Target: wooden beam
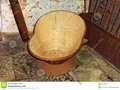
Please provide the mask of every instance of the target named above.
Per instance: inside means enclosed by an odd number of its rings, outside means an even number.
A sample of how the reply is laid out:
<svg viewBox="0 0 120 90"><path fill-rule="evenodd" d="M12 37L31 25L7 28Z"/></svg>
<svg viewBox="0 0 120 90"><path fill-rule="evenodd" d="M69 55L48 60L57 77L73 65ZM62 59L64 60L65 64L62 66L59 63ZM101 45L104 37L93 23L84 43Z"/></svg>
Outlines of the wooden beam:
<svg viewBox="0 0 120 90"><path fill-rule="evenodd" d="M9 0L12 10L16 23L20 34L21 38L23 41L27 41L29 39L28 34L28 32L24 18L19 4L18 0Z"/></svg>
<svg viewBox="0 0 120 90"><path fill-rule="evenodd" d="M92 0L89 0L89 4L88 13L91 13L91 4Z"/></svg>
<svg viewBox="0 0 120 90"><path fill-rule="evenodd" d="M84 1L84 13L86 13L86 5L87 1L85 0Z"/></svg>
<svg viewBox="0 0 120 90"><path fill-rule="evenodd" d="M2 33L0 31L0 41L4 40L2 38Z"/></svg>

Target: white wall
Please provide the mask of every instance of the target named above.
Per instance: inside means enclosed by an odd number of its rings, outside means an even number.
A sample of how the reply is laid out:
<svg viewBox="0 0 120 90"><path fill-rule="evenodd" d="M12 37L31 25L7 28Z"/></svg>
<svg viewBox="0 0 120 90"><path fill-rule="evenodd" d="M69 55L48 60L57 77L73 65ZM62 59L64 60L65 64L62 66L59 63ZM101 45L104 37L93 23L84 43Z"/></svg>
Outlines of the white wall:
<svg viewBox="0 0 120 90"><path fill-rule="evenodd" d="M0 2L0 33L1 31L1 0Z"/></svg>
<svg viewBox="0 0 120 90"><path fill-rule="evenodd" d="M22 10L22 12L23 12L27 27L29 31L32 31L35 24L35 23L39 17L48 12L55 10L68 10L74 12L78 14L79 13L84 12L84 0L19 0ZM18 30L14 19L10 5L9 0L1 0L2 6L1 4L2 14L2 32L18 32Z"/></svg>

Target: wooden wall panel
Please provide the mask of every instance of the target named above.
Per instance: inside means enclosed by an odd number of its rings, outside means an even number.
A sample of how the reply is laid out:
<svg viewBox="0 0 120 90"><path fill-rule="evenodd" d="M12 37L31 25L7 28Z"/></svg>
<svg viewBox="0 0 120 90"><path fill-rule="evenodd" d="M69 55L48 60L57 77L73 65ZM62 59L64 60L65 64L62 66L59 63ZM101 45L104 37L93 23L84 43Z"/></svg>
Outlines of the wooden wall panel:
<svg viewBox="0 0 120 90"><path fill-rule="evenodd" d="M89 14L81 14L81 15L84 19L86 23L87 27L87 31L86 38L88 39L88 43L87 44L91 47L107 60L120 70L120 0L90 0Z"/></svg>
<svg viewBox="0 0 120 90"><path fill-rule="evenodd" d="M82 15L82 16L84 19L86 23L87 29L86 38L88 39L88 43L87 43L89 46L93 48L93 50L97 51L97 52L111 63L117 68L120 69L120 42L119 40L115 38L106 31L99 27L97 25L92 23L91 21L87 19Z"/></svg>

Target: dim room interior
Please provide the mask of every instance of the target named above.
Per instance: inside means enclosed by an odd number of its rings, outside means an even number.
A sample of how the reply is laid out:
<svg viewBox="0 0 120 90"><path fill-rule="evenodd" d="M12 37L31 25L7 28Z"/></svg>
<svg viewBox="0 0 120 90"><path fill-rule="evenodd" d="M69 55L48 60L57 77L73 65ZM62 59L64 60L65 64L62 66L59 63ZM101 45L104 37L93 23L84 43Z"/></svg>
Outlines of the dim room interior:
<svg viewBox="0 0 120 90"><path fill-rule="evenodd" d="M83 82L116 82L120 81L120 0L0 0L0 81L49 81L55 82L59 81L66 82L74 82L78 81Z"/></svg>

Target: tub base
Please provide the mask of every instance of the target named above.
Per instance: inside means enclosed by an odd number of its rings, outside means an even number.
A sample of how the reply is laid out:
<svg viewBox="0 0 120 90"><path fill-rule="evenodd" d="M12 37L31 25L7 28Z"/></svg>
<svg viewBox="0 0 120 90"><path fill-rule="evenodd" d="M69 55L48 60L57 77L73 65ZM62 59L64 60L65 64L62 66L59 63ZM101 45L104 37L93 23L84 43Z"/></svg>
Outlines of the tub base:
<svg viewBox="0 0 120 90"><path fill-rule="evenodd" d="M73 69L76 65L77 64L77 60L75 56L71 58L60 64L52 64L54 63L51 64L47 62L39 60L36 60L37 68L40 69L44 70L45 74L50 75L56 76L64 74L68 72Z"/></svg>

